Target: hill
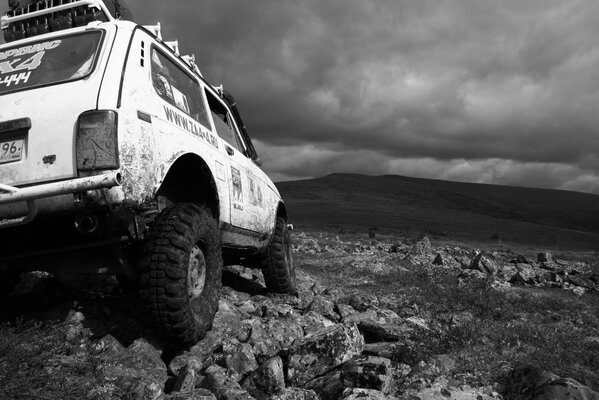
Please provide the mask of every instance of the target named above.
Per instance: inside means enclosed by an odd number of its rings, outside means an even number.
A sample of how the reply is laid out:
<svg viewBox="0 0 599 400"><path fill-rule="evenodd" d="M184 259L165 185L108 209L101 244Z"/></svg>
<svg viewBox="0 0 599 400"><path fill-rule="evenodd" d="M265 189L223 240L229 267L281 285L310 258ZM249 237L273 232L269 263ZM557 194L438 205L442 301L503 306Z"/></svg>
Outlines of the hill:
<svg viewBox="0 0 599 400"><path fill-rule="evenodd" d="M453 182L388 175L376 177L352 174L332 174L321 178L276 183L287 204L291 222L306 229L319 229L368 230L374 227L382 231L403 231L407 233L418 233L485 242L491 241L541 246L554 250L573 249L599 250L599 196L595 195L568 191Z"/></svg>

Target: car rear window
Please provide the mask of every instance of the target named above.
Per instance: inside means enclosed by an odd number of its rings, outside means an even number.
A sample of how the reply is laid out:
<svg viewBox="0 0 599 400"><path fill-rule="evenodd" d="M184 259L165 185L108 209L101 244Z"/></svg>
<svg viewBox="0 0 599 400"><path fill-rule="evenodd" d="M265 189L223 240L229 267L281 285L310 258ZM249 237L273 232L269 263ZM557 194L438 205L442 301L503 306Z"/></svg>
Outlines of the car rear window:
<svg viewBox="0 0 599 400"><path fill-rule="evenodd" d="M42 40L24 45L9 47L0 51L0 95L11 92L70 81L85 78L91 73L95 64L103 33L99 31L92 31L58 38Z"/></svg>
<svg viewBox="0 0 599 400"><path fill-rule="evenodd" d="M159 96L173 106L184 112L190 116L205 127L211 127L208 121L207 112L201 94L200 87L197 81L186 73L167 57L153 47L152 52L152 78L155 89Z"/></svg>

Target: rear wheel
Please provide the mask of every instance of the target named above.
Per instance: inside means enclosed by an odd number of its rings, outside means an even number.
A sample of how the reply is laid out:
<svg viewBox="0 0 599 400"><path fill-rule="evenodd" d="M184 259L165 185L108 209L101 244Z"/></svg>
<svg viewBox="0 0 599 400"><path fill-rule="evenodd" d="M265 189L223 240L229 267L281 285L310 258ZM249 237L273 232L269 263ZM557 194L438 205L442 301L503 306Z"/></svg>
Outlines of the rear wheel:
<svg viewBox="0 0 599 400"><path fill-rule="evenodd" d="M222 256L221 243L216 220L206 206L188 203L174 204L163 210L154 223L143 250L140 278L140 296L148 306L157 330L170 339L182 344L192 344L203 338L206 332L211 326L218 305L222 268Z"/></svg>
<svg viewBox="0 0 599 400"><path fill-rule="evenodd" d="M274 234L269 244L263 253L260 262L266 285L268 290L272 292L278 293L297 294L295 270L293 263L291 239L285 219L277 216Z"/></svg>

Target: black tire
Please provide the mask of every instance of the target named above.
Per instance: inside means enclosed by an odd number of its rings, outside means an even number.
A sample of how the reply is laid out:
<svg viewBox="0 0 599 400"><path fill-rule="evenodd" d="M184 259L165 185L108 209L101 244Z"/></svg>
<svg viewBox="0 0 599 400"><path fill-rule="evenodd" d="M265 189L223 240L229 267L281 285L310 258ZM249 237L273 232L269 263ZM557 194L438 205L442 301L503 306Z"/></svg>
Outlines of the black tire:
<svg viewBox="0 0 599 400"><path fill-rule="evenodd" d="M260 264L268 291L275 293L297 294L296 285L296 277L292 254L292 247L289 233L285 219L277 216L275 230L270 242L261 257Z"/></svg>
<svg viewBox="0 0 599 400"><path fill-rule="evenodd" d="M147 305L156 328L163 336L181 345L193 344L202 339L211 327L218 305L221 284L222 264L221 238L215 218L206 206L188 203L174 204L163 210L154 222L143 249L140 265L140 297Z"/></svg>

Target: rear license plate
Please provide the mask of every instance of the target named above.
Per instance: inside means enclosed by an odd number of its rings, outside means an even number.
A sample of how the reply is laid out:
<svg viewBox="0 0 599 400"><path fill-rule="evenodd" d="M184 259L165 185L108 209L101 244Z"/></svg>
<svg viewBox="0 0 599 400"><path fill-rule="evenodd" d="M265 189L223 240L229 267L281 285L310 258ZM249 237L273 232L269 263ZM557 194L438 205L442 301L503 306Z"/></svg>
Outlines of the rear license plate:
<svg viewBox="0 0 599 400"><path fill-rule="evenodd" d="M15 140L5 141L0 141L0 164L5 163L17 161L21 160L22 156L24 140L22 139Z"/></svg>

